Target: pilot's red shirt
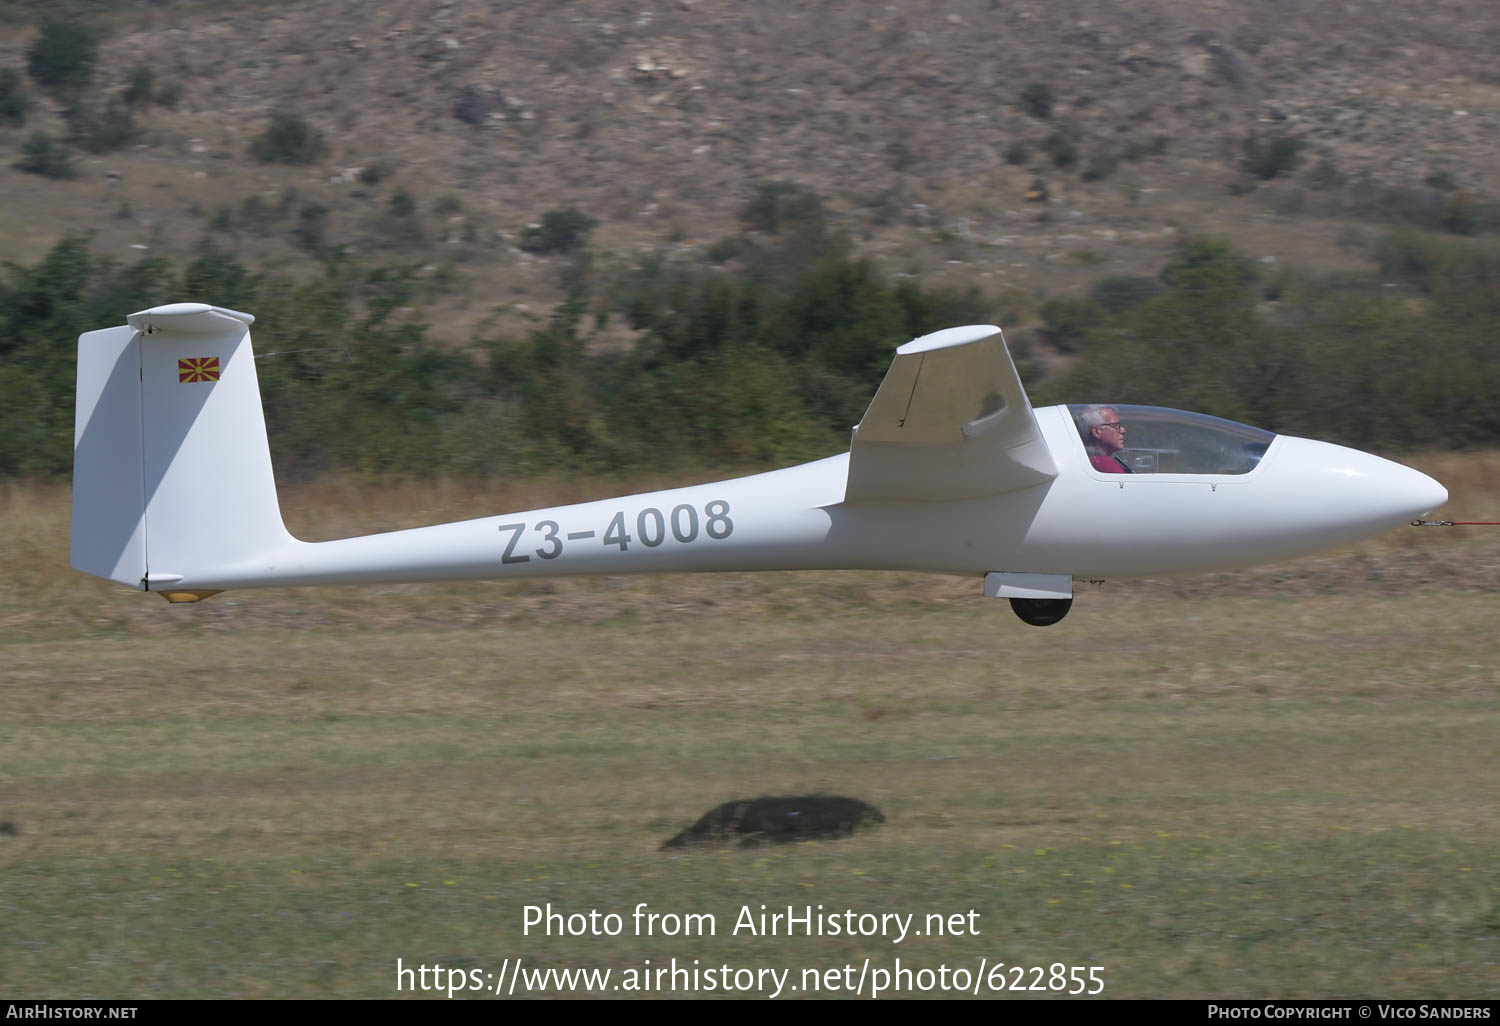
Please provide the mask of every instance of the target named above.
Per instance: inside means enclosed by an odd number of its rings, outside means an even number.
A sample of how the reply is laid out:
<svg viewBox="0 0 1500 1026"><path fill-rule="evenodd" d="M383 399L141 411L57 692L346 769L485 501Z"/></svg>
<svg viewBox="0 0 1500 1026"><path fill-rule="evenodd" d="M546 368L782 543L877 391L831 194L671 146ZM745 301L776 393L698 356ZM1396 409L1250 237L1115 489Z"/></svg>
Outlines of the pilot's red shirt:
<svg viewBox="0 0 1500 1026"><path fill-rule="evenodd" d="M1090 457L1092 466L1097 470L1103 473L1128 473L1127 469L1118 461L1111 456L1102 454L1095 454Z"/></svg>

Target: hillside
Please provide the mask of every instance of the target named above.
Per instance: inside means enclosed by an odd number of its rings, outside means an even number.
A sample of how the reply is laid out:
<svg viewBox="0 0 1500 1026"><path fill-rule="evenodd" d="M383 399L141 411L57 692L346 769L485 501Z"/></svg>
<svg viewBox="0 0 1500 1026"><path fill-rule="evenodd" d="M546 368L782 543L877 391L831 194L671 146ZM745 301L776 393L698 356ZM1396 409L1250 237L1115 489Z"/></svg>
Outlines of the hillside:
<svg viewBox="0 0 1500 1026"><path fill-rule="evenodd" d="M26 263L67 231L95 231L97 251L126 260L145 253L180 255L207 237L252 259L298 265L326 246L426 263L454 278L442 320L459 327L500 309L529 319L555 299L548 262L516 247L521 233L547 211L573 207L599 222L591 243L603 255L698 252L737 229L742 204L763 182L792 181L823 196L838 225L891 272L1053 295L1108 273L1151 272L1184 234L1222 233L1259 259L1322 269L1362 264L1364 242L1390 220L1442 222L1454 212L1490 211L1500 167L1500 15L1484 0L1288 1L1252 5L1154 0L1013 3L987 0L891 5L676 0L672 4L485 3L480 0L345 0L323 3L75 5L105 32L88 90L68 97L27 82L31 103L23 124L0 129L0 257ZM78 137L78 107L95 109L94 122L131 117L127 144L95 154L74 145L76 179L56 180L15 169L32 131ZM309 164L258 163L249 153L275 111L295 113L324 140ZM0 34L0 68L26 69L40 4L22 3ZM1299 139L1297 164L1259 175L1245 171L1248 140ZM146 67L153 99L108 110ZM1456 224L1464 232L1490 228L1482 216Z"/></svg>

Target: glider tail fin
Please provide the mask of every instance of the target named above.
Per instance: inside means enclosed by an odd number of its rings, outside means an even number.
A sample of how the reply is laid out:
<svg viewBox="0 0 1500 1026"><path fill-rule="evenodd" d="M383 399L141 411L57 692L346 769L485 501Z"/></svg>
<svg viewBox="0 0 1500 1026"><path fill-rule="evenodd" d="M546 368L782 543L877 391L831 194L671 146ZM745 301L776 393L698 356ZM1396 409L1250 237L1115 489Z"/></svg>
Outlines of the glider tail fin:
<svg viewBox="0 0 1500 1026"><path fill-rule="evenodd" d="M251 314L186 302L130 314L127 325L86 333L79 338L71 557L75 569L146 590L163 592L171 601L194 601L218 590L212 584L290 541L279 510L250 337Z"/></svg>

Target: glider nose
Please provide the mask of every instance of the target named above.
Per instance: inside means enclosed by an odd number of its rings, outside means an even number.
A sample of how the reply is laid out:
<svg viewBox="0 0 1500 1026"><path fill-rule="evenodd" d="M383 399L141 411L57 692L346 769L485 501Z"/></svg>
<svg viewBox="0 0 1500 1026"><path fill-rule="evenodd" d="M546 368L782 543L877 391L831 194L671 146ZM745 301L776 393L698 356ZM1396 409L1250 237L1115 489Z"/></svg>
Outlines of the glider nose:
<svg viewBox="0 0 1500 1026"><path fill-rule="evenodd" d="M1359 526L1375 532L1392 529L1427 515L1447 503L1448 493L1441 484L1417 470L1365 452L1328 443L1286 438L1285 452L1289 463L1304 470L1298 490L1302 499L1311 503L1315 518L1323 522Z"/></svg>
<svg viewBox="0 0 1500 1026"><path fill-rule="evenodd" d="M1348 461L1354 473L1363 475L1367 483L1366 501L1370 504L1370 511L1394 523L1398 523L1423 517L1445 504L1448 499L1447 490L1439 483L1425 474L1404 465L1365 453L1360 453Z"/></svg>
<svg viewBox="0 0 1500 1026"><path fill-rule="evenodd" d="M1400 467L1405 473L1398 486L1412 518L1423 518L1447 503L1448 493L1445 487L1431 477L1407 467Z"/></svg>

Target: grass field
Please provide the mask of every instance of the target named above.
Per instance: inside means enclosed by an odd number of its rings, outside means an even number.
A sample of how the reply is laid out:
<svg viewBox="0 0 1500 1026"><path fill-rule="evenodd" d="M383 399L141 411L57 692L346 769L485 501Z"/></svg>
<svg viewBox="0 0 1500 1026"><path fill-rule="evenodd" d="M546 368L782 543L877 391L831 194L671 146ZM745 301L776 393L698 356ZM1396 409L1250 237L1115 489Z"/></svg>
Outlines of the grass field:
<svg viewBox="0 0 1500 1026"><path fill-rule="evenodd" d="M1500 529L1409 530L1351 552L1278 568L1173 581L1117 582L1084 593L1057 628L1029 629L971 582L917 575L742 575L235 593L180 608L66 570L67 492L18 486L0 494L7 534L0 552L0 824L0 994L13 997L396 997L396 962L499 974L503 966L612 968L605 992L645 966L791 970L782 997L806 995L802 970L874 969L1099 966L1106 997L1305 996L1500 997ZM285 498L293 528L318 537L604 494L608 483L292 490ZM658 851L661 842L730 798L822 790L871 802L887 821L845 840L775 847ZM733 930L742 906L843 913L975 913L976 936L759 936ZM1422 461L1454 494L1446 515L1500 520L1500 455ZM546 936L522 931L525 905L623 916L620 936ZM641 901L653 912L715 915L714 936L636 936L630 914Z"/></svg>

